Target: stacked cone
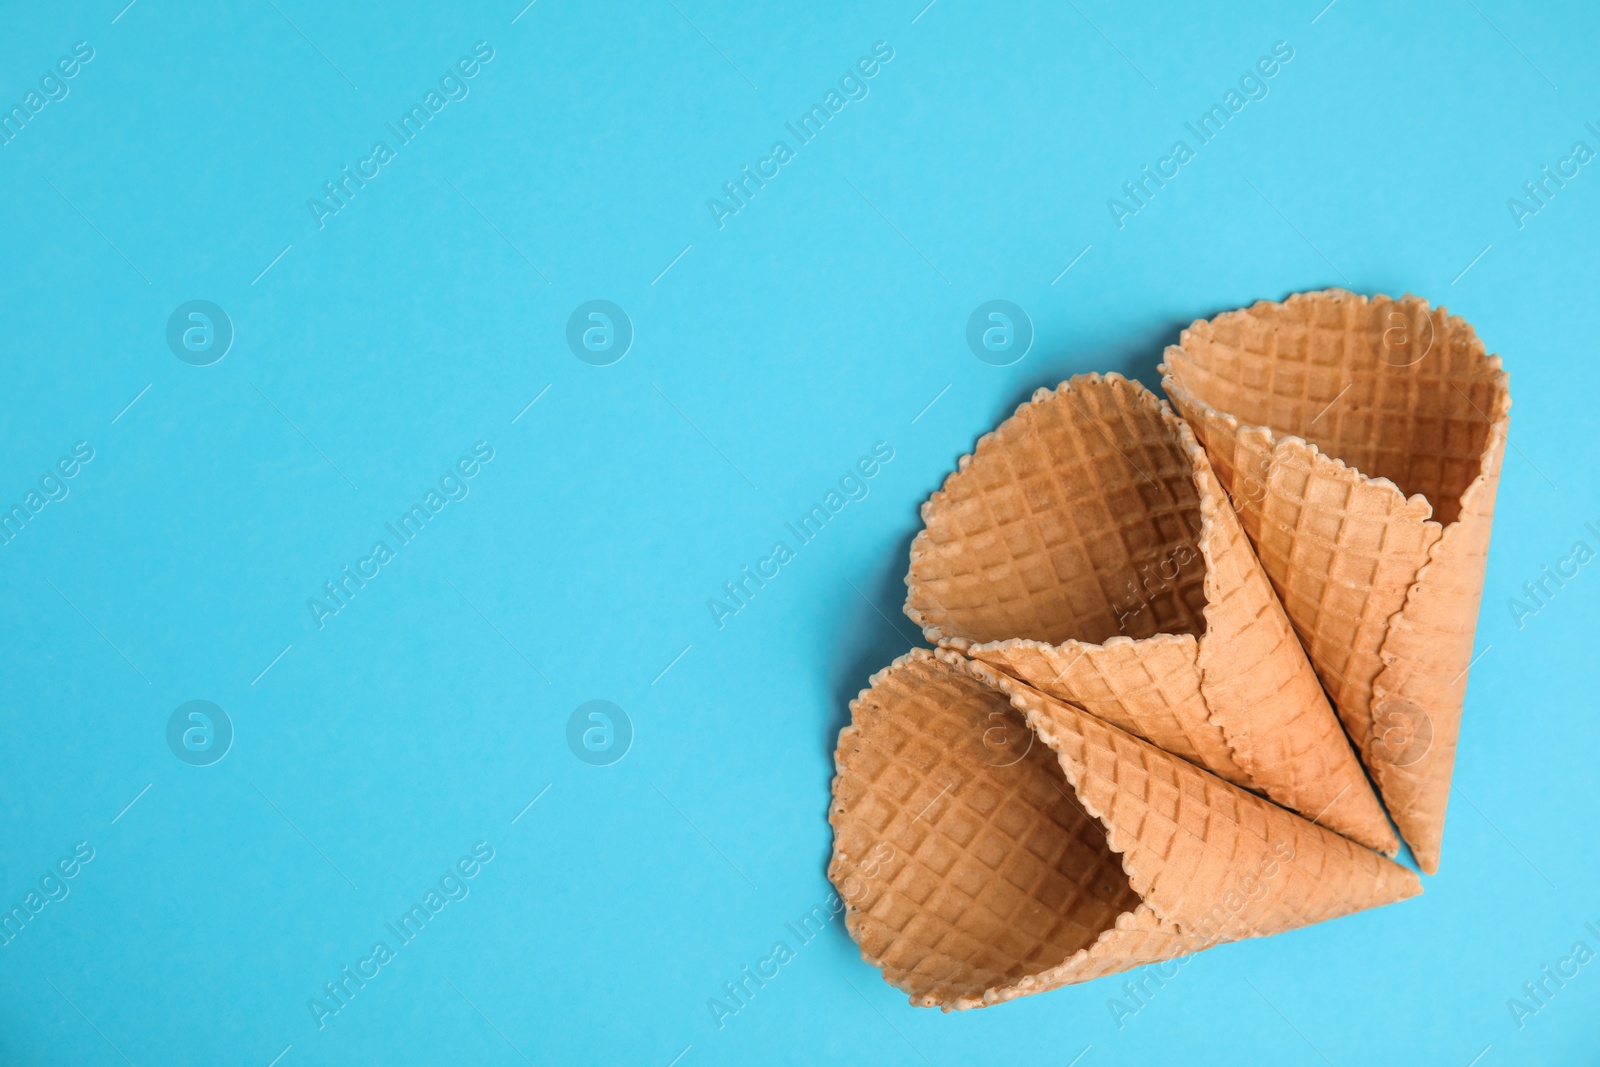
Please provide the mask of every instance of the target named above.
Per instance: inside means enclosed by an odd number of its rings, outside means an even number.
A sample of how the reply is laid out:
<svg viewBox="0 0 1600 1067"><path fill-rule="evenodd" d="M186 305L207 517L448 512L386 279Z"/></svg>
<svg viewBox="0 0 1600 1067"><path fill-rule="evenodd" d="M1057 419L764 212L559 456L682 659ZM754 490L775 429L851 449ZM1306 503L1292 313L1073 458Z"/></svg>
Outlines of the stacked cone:
<svg viewBox="0 0 1600 1067"><path fill-rule="evenodd" d="M1398 302L1329 290L1196 322L1166 354L1163 382L1182 418L1136 382L1091 373L1038 393L978 444L922 509L924 527L912 544L906 611L938 651L914 650L872 678L840 736L830 817L836 840L829 869L864 957L922 1007L975 1008L1402 900L1422 892L1415 874L1386 858L1399 850L1379 794L1424 871L1435 872L1510 403L1505 374L1465 323L1410 296Z"/></svg>
<svg viewBox="0 0 1600 1067"><path fill-rule="evenodd" d="M1282 610L1193 434L1146 389L1119 376L1090 374L1036 396L986 438L921 510L925 527L912 544L906 611L932 641L993 665L1153 743L1377 849L1393 854L1399 845Z"/></svg>
<svg viewBox="0 0 1600 1067"><path fill-rule="evenodd" d="M1331 290L1304 294L1193 324L1166 353L1163 385L1209 452L1257 553L1398 827L1425 873L1436 873L1511 403L1507 376L1467 323L1412 296L1396 301Z"/></svg>
<svg viewBox="0 0 1600 1067"><path fill-rule="evenodd" d="M847 903L847 927L866 957L917 1004L950 1010L984 1006L1187 954L1227 941L1276 933L1417 895L1417 876L1403 867L1105 722L953 652L915 650L878 674L852 705L852 723L840 733L832 810L835 847L829 874ZM999 745L996 730L1013 739Z"/></svg>

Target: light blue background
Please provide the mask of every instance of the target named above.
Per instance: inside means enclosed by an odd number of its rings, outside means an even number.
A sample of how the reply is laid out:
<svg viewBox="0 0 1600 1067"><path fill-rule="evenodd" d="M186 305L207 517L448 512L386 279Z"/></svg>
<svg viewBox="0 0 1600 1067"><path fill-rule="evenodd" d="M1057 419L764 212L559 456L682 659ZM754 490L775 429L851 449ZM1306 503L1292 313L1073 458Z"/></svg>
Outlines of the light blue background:
<svg viewBox="0 0 1600 1067"><path fill-rule="evenodd" d="M8 13L0 40L0 100L9 108L80 39L96 56L1 154L0 499L8 509L78 440L96 456L0 555L0 679L4 700L0 901L9 909L79 840L96 856L0 955L0 1060L7 1064L631 1063L1065 1063L1484 1064L1596 1062L1600 963L1590 964L1519 1031L1505 1003L1600 922L1593 636L1600 575L1592 564L1519 630L1505 602L1600 522L1594 458L1600 174L1591 163L1519 231L1505 202L1600 123L1599 16L1585 4L1305 2L1248 6L896 0L766 7L700 0L382 5L253 0L236 6L115 1ZM909 1008L834 925L719 1032L705 1003L825 896L832 744L850 696L917 636L898 608L917 507L973 442L1035 388L1087 370L1121 370L1154 385L1159 351L1192 318L1327 284L1424 296L1468 317L1511 369L1515 406L1441 872L1408 904L1200 956L1119 1031L1107 1007L1116 979L956 1016ZM496 51L469 88L320 231L306 204L481 39ZM480 439L496 458L321 631L305 604ZM320 1032L306 1004L479 840L496 858ZM706 604L880 440L895 459L720 631ZM1105 204L1281 40L1295 58L1122 230ZM720 231L705 204L881 40L895 58ZM978 361L963 342L968 313L995 297L1027 308L1037 332L1031 353L1003 370ZM567 315L597 297L626 308L637 339L615 366L587 366L564 343ZM191 768L166 747L167 716L191 698L225 707L237 736L221 763ZM193 368L166 348L167 316L191 298L225 307L237 336L221 363ZM593 768L566 747L567 716L591 698L619 703L636 731L624 760Z"/></svg>

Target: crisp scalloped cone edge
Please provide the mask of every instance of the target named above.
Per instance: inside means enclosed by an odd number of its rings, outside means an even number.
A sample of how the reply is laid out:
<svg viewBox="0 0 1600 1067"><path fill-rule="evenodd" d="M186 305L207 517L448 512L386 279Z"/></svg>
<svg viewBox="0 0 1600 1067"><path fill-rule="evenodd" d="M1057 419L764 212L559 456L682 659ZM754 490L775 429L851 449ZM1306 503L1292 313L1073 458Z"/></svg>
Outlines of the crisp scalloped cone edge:
<svg viewBox="0 0 1600 1067"><path fill-rule="evenodd" d="M1107 826L1110 847L1124 857L1124 868L1136 890L1162 919L1189 927L1203 924L1214 905L1209 899L1195 899L1190 872L1169 870L1170 862L1144 849L1143 822L1117 811L1116 798L1124 780L1121 767L1099 768L1086 755L1075 759L1065 751L1074 736L1086 744L1097 737L1124 743L1161 762L1168 762L1193 782L1208 782L1232 796L1265 827L1280 830L1312 845L1299 847L1285 865L1321 883L1347 860L1373 876L1369 884L1358 885L1330 905L1329 913L1294 924L1265 923L1265 910L1243 907L1220 927L1225 940L1264 936L1418 895L1423 889L1414 873L1376 852L1246 790L1242 790L1070 704L1059 701L978 661L962 661L958 653L942 650L934 655L949 664L960 663L969 673L1005 694L1034 730L1055 752L1086 811ZM1093 795L1097 785L1106 801ZM1310 860L1321 860L1312 874ZM1229 866L1237 866L1237 853Z"/></svg>
<svg viewBox="0 0 1600 1067"><path fill-rule="evenodd" d="M1222 425L1237 452L1227 460L1233 470L1238 451L1249 450L1264 461L1268 471L1291 454L1307 465L1315 478L1369 487L1393 495L1389 515L1419 524L1426 547L1413 578L1401 589L1379 591L1401 605L1390 617L1377 653L1382 666L1373 678L1342 680L1367 695L1365 708L1340 699L1338 711L1398 828L1425 873L1436 874L1441 853L1443 826L1454 763L1495 500L1509 425L1510 392L1500 356L1483 351L1484 369L1501 383L1476 475L1462 493L1457 518L1447 525L1433 519L1433 504L1419 492L1408 497L1390 478L1368 475L1296 434L1278 435L1271 427L1249 424L1196 398L1179 384L1167 358L1184 350L1191 330L1210 330L1216 320L1266 306L1309 303L1324 299L1422 304L1476 339L1476 332L1467 321L1408 293L1397 300L1334 288L1294 294L1281 302L1266 301L1191 323L1158 367L1164 389L1188 421L1203 426L1208 422ZM1376 743L1378 712L1404 700L1425 709L1434 737L1428 752L1414 764L1396 765L1382 759L1383 747ZM1430 634L1457 638L1456 655L1442 663L1422 661ZM1463 599L1471 599L1470 619L1464 624L1446 613L1464 610ZM1442 605L1434 589L1457 593L1455 602Z"/></svg>
<svg viewBox="0 0 1600 1067"><path fill-rule="evenodd" d="M1138 640L1119 634L1098 645L1071 639L1057 646L1022 638L972 645L964 649L952 642L941 647L955 648L1035 685L1053 696L1081 706L1092 706L1096 715L1246 789L1260 788L1238 761L1228 738L1214 720L1202 692L1197 639L1189 634L1162 633ZM1166 687L1152 686L1166 702L1163 709L1171 721L1167 724L1156 723L1146 710L1119 707L1117 686L1106 681L1109 676L1121 678L1131 659Z"/></svg>
<svg viewBox="0 0 1600 1067"><path fill-rule="evenodd" d="M1373 730L1394 709L1408 704L1423 708L1432 729L1431 747L1415 764L1395 765L1377 758L1372 765L1376 780L1422 869L1431 875L1437 871L1479 607L1500 465L1504 455L1505 431L1503 423L1493 427L1484 462L1493 464L1488 478L1475 479L1463 495L1460 517L1443 531L1407 593L1405 606L1392 620L1379 654L1385 665L1372 684ZM1468 663L1428 661L1428 649L1438 644L1439 634L1462 649Z"/></svg>
<svg viewBox="0 0 1600 1067"><path fill-rule="evenodd" d="M841 731L829 817L836 848L828 874L843 895L847 860L837 852L840 822L847 816L837 799L847 734L853 731L857 707L892 672L914 661L932 659L964 672L1006 695L1036 735L1051 748L1080 806L1105 829L1107 845L1143 902L1121 916L1091 944L1056 965L1004 986L990 986L979 995L941 996L907 989L912 1004L949 1011L983 1007L1190 954L1223 943L1278 933L1415 897L1423 891L1415 873L1068 704L1056 700L988 666L949 650L914 649L870 677L868 686L851 704L852 722ZM1108 770L1094 766L1087 746L1097 742L1102 746L1129 745L1188 780L1230 791L1266 832L1257 839L1235 833L1232 852L1224 856L1220 844L1185 839L1176 862L1145 841L1146 825L1138 810L1124 811L1119 804L1119 761ZM1257 902L1244 895L1229 915L1224 902L1195 895L1202 871L1213 883L1220 872L1229 892L1237 896L1238 881L1275 853L1267 835L1276 833L1279 841L1296 841L1290 859L1278 859L1286 871ZM1314 892L1340 873L1352 875L1358 884L1311 915L1287 918L1278 910L1291 881ZM846 926L858 941L858 908L846 902ZM863 961L882 970L882 963L862 949ZM1220 922L1214 916L1220 905L1226 911ZM1193 835L1180 826L1173 836Z"/></svg>
<svg viewBox="0 0 1600 1067"><path fill-rule="evenodd" d="M1093 666L1098 673L1114 666L1115 650L1130 645L1143 655L1163 656L1175 650L1194 661L1200 702L1215 738L1183 739L1198 743L1178 745L1162 737L1162 744L1244 789L1257 789L1290 808L1323 820L1338 832L1392 857L1398 853L1399 841L1347 740L1338 732L1338 721L1215 476L1206 453L1189 426L1168 404L1139 383L1116 373L1076 375L1054 389L1040 387L1001 425L980 437L972 453L961 456L955 470L919 510L924 526L911 545L904 610L930 642L1002 668L1038 686L1043 680L1018 667L1032 656L1058 668L1050 673L1057 684L1081 661ZM1179 449L1191 462L1201 524L1196 540L1206 563L1206 632L1199 639L1189 634L1160 633L1140 640L1116 634L1100 644L1072 639L1056 644L1021 637L980 643L954 634L928 619L918 605L917 564L929 544L928 530L954 480L966 472L986 443L999 449L1005 425L1035 405L1045 404L1083 386L1125 386L1133 400L1158 415L1172 431ZM1286 724L1263 721L1252 712L1273 694L1250 690L1253 672L1228 669L1232 649L1217 633L1224 572L1256 570L1266 611L1276 611L1288 639L1281 654L1300 661L1290 667L1303 701L1320 704L1333 731L1323 733L1340 751L1326 754L1331 773L1321 789L1311 794L1293 783L1292 768L1256 750L1254 738L1262 738L1264 747L1312 749L1317 741L1296 745L1293 738L1279 737L1268 747L1266 738ZM1103 706L1092 710L1117 726L1148 739L1148 726L1111 714ZM1080 695L1044 683L1043 688L1064 699L1082 702Z"/></svg>
<svg viewBox="0 0 1600 1067"><path fill-rule="evenodd" d="M1381 613L1386 629L1389 619L1401 611L1412 578L1426 562L1428 552L1442 530L1431 518L1431 505L1420 493L1405 498L1389 479L1366 477L1357 469L1293 435L1276 441L1267 427L1238 426L1236 418L1202 407L1175 383L1168 388L1190 424L1203 430L1216 468L1226 459L1235 472L1242 466L1236 460L1248 455L1254 468L1264 473L1264 495L1278 479L1274 475L1286 469L1301 468L1322 482L1340 485L1347 490L1376 492L1389 498L1389 519L1402 518L1417 525L1420 541L1414 552L1391 548L1383 554L1389 573L1404 572L1404 576L1375 583L1368 591L1368 600L1376 599L1387 608ZM1349 736L1366 762L1371 738L1371 685L1379 668L1370 677L1350 676L1330 664L1318 662L1316 644L1306 641L1306 650L1334 701ZM1259 548L1263 515L1249 500L1239 514L1241 525ZM1222 443L1215 439L1215 427L1220 425L1233 445L1233 455L1221 456ZM1284 610L1291 613L1296 603L1292 589L1282 590ZM1259 557L1265 570L1271 557L1263 552ZM1374 643L1373 658L1377 658L1379 641Z"/></svg>
<svg viewBox="0 0 1600 1067"><path fill-rule="evenodd" d="M1391 857L1398 853L1400 843L1282 607L1209 463L1202 462L1195 470L1202 488L1203 550L1206 559L1207 629L1197 646L1202 695L1244 769L1256 783L1270 783L1269 797ZM1229 661L1240 659L1239 646L1274 639L1282 652L1252 658L1258 667L1242 670ZM1258 615L1223 600L1223 586L1231 581L1239 587L1253 586ZM1301 709L1297 726L1285 725L1259 713L1273 701ZM1298 784L1294 776L1313 758L1318 758L1314 792ZM1204 455L1189 426L1180 422L1187 446Z"/></svg>

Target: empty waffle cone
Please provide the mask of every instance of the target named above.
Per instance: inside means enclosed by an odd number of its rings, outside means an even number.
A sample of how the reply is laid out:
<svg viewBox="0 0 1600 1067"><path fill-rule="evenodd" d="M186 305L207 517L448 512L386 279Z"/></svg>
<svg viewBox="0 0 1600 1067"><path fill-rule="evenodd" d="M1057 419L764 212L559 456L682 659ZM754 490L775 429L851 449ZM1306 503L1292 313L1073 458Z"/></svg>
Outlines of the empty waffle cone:
<svg viewBox="0 0 1600 1067"><path fill-rule="evenodd" d="M1510 402L1507 376L1467 323L1410 295L1398 301L1327 289L1195 322L1165 354L1163 386L1203 442L1271 581L1405 840L1427 874L1436 871L1481 593Z"/></svg>
<svg viewBox="0 0 1600 1067"><path fill-rule="evenodd" d="M906 611L931 641L991 665L1360 842L1393 855L1399 844L1209 464L1190 430L1144 387L1116 375L1089 374L1037 394L977 445L921 510L925 527L912 544Z"/></svg>
<svg viewBox="0 0 1600 1067"><path fill-rule="evenodd" d="M1422 890L1413 872L1096 718L951 651L915 650L879 673L851 705L852 721L839 735L830 819L835 837L829 875L846 904L846 925L864 957L918 1005L957 1009L980 1007L1192 953L1225 942L1273 934L1414 896Z"/></svg>

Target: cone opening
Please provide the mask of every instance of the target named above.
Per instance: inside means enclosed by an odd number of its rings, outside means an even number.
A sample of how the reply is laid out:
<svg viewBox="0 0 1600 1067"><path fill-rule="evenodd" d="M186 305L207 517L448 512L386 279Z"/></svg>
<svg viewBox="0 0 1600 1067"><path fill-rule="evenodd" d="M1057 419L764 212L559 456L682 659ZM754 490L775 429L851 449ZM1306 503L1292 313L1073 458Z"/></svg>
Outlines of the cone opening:
<svg viewBox="0 0 1600 1067"><path fill-rule="evenodd" d="M1167 371L1179 389L1215 412L1235 416L1242 425L1268 427L1277 437L1298 436L1367 476L1391 480L1405 496L1421 493L1432 506L1434 520L1446 525L1460 516L1462 496L1480 472L1482 457L1495 421L1502 417L1508 399L1504 376L1468 323L1415 297L1368 299L1338 290L1300 294L1281 304L1265 302L1194 325L1166 355Z"/></svg>
<svg viewBox="0 0 1600 1067"><path fill-rule="evenodd" d="M874 679L873 687L853 705L853 726L841 734L834 804L835 854L829 874L850 908L847 922L865 957L920 1003L946 1005L1009 988L1089 947L1141 901L1107 842L1105 828L1081 807L1052 750L1029 729L1006 697L922 651L911 655Z"/></svg>
<svg viewBox="0 0 1600 1067"><path fill-rule="evenodd" d="M925 528L913 545L907 610L934 640L981 643L1020 637L1055 645L1071 639L1097 644L1119 635L1137 639L1164 633L1202 635L1205 631L1205 563L1200 546L1203 523L1193 463L1179 424L1147 390L1118 376L1087 375L1038 394L988 436L923 508Z"/></svg>

